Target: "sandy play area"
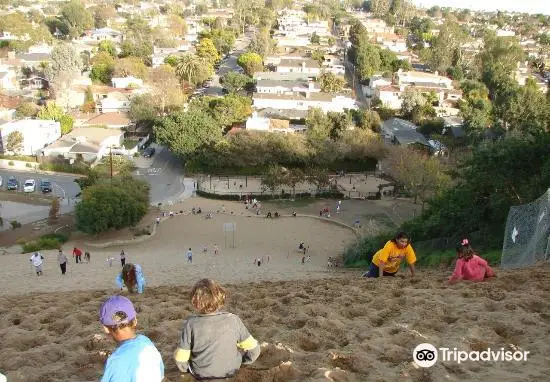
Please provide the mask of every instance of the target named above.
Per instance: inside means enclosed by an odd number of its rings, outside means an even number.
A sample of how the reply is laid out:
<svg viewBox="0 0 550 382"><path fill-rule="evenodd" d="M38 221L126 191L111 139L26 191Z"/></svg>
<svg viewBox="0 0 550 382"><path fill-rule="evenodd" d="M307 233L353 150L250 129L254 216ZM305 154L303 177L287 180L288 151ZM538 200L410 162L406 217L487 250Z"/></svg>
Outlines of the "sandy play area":
<svg viewBox="0 0 550 382"><path fill-rule="evenodd" d="M10 382L79 382L96 381L101 377L106 356L116 345L102 334L97 315L100 304L109 294L120 293L113 280L120 269L118 254L123 247L128 261L142 264L148 284L144 294L129 296L137 306L139 330L151 338L163 355L167 382L191 382L190 376L181 376L171 358L177 344L182 321L192 310L187 293L193 283L204 276L216 279L227 285L230 295L226 309L239 315L252 333L263 345L262 355L256 363L241 370L235 381L242 382L331 381L347 382L380 381L438 382L443 381L501 382L550 380L550 303L550 266L513 271L497 271L498 278L485 283L448 285L444 282L451 271L447 269L429 270L420 269L416 279L402 277L371 280L360 278L361 271L327 267L327 257L339 254L356 236L350 229L322 219L306 217L269 219L253 217L240 203L229 203L193 198L180 205L166 207L168 211L187 211L200 203L202 215L182 214L163 220L153 236L143 242L105 248L86 246L90 239L78 237L64 247L68 257L74 244L91 252L91 262L77 265L71 257L67 275L61 276L56 260L56 251L45 251L44 276L38 277L32 272L28 254L0 254L0 371L7 375ZM530 351L528 360L513 362L439 362L431 368L421 369L412 364L412 351L420 342L467 351L493 349ZM384 215L397 222L401 217L385 213L384 205L345 201L343 211L332 219L346 223L366 207L376 219ZM314 215L326 201L318 201L310 205L264 204L262 214L268 209ZM310 246L311 261L303 264L297 248L301 240ZM232 236L224 237L223 224L236 223L235 248L231 248ZM119 239L122 233L102 235L94 244ZM193 263L188 263L185 254L189 246L194 250ZM264 257L264 262L259 268L252 260ZM214 243L221 249L219 256L212 253ZM213 211L213 219L204 219L207 211ZM208 253L202 254L201 247L209 246ZM114 256L112 267L105 260Z"/></svg>
<svg viewBox="0 0 550 382"><path fill-rule="evenodd" d="M226 309L241 316L253 335L265 344L261 356L255 364L242 369L235 380L240 382L297 381L434 381L499 381L546 381L550 379L549 358L550 311L547 297L550 290L550 267L499 273L499 277L489 283L444 285L446 273L422 271L417 279L402 278L378 280L361 279L358 272L336 272L331 279L229 284L230 297ZM0 368L12 382L97 381L101 374L106 352L112 351L115 344L103 336L97 321L97 309L110 290L0 295ZM166 382L191 381L188 376L183 378L170 358L177 343L182 320L190 313L190 304L186 295L197 275L178 286L149 287L144 294L130 296L137 307L140 330L155 342L162 354L166 369ZM456 347L460 350L518 349L530 352L527 362L439 362L431 368L419 369L412 364L412 348L425 341L439 347Z"/></svg>

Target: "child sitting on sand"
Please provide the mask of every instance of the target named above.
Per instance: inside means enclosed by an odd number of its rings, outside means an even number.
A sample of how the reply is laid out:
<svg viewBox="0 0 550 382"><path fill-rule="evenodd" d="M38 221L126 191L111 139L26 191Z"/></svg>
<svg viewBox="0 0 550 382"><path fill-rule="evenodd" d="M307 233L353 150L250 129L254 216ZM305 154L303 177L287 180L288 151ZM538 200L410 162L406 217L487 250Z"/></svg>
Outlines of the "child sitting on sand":
<svg viewBox="0 0 550 382"><path fill-rule="evenodd" d="M110 335L117 343L117 348L109 357L106 362L104 374L100 382L135 381L162 382L164 375L164 366L161 355L153 343L146 336L136 333L137 322L136 318L137 314L131 301L124 296L110 296L102 305L99 312L101 324L105 333Z"/></svg>
<svg viewBox="0 0 550 382"><path fill-rule="evenodd" d="M173 355L179 369L183 372L189 371L197 380L234 377L242 363L247 364L253 363L258 357L260 353L260 348L257 341L249 332L239 317L231 313L220 311L225 302L226 292L217 282L207 279L201 279L193 288L191 292L191 301L198 314L190 316L184 321L180 344Z"/></svg>
<svg viewBox="0 0 550 382"><path fill-rule="evenodd" d="M468 239L463 239L457 246L457 259L454 272L449 279L449 283L453 283L461 280L482 281L487 278L496 276L492 268L488 265L487 261L478 256L477 252L473 250L469 243Z"/></svg>

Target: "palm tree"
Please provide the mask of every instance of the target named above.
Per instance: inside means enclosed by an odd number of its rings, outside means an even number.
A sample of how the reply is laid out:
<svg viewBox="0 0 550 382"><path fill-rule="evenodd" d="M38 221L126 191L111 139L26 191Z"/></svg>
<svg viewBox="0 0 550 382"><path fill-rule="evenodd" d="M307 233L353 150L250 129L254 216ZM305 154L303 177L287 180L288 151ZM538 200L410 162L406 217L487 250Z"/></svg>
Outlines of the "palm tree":
<svg viewBox="0 0 550 382"><path fill-rule="evenodd" d="M194 86L205 81L207 79L212 75L213 71L212 65L204 59L192 54L185 54L178 58L177 63L175 68L176 74L179 78L182 84L186 82Z"/></svg>

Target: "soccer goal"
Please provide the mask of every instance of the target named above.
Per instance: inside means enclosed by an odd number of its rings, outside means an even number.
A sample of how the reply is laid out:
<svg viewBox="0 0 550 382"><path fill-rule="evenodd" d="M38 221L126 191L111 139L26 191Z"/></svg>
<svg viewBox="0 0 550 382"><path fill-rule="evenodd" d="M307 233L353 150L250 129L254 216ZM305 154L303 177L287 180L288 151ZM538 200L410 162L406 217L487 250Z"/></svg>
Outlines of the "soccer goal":
<svg viewBox="0 0 550 382"><path fill-rule="evenodd" d="M546 193L532 203L511 207L508 215L505 232L501 262L502 268L517 268L535 264L535 263L548 260L550 256L550 188Z"/></svg>

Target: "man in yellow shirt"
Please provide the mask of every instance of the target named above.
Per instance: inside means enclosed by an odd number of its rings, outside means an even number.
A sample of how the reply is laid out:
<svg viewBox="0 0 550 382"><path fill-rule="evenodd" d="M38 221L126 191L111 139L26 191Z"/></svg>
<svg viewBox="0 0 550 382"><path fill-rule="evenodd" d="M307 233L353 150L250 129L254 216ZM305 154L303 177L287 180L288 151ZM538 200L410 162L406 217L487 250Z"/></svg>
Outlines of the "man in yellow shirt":
<svg viewBox="0 0 550 382"><path fill-rule="evenodd" d="M408 235L403 232L399 232L394 239L387 242L383 248L376 252L373 258L368 272L362 275L365 277L374 278L382 276L395 276L403 259L406 259L410 269L411 277L415 277L415 268L416 256L414 250L410 244Z"/></svg>

